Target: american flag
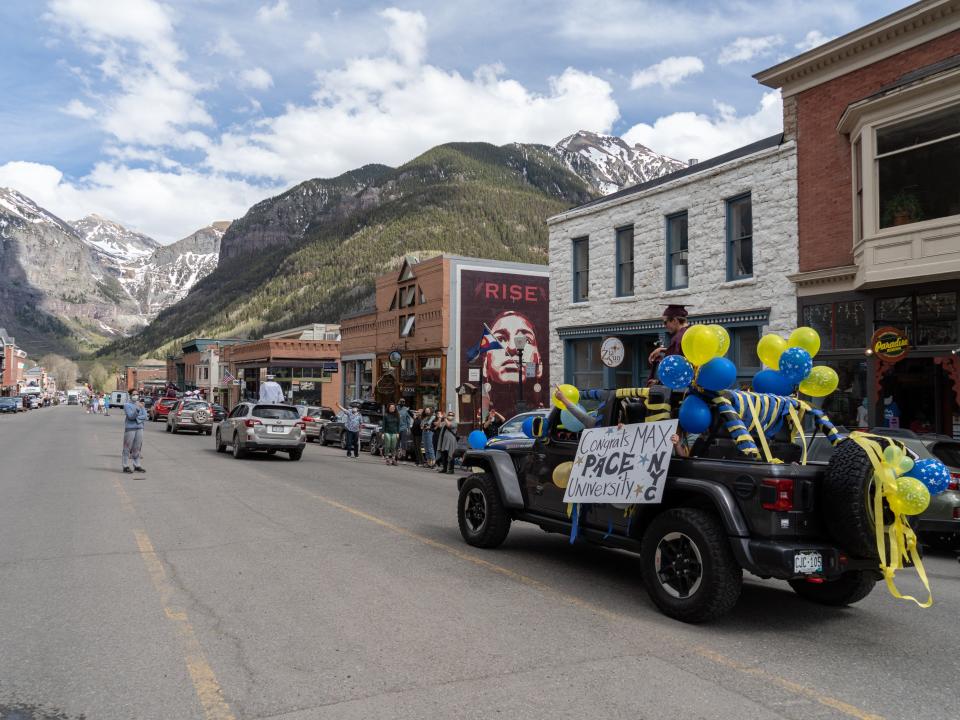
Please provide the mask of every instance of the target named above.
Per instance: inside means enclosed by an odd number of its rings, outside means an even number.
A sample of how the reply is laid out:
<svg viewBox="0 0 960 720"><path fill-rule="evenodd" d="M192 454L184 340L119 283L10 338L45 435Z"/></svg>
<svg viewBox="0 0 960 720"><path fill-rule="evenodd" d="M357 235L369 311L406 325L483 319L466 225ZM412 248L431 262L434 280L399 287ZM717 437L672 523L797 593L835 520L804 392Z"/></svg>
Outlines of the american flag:
<svg viewBox="0 0 960 720"><path fill-rule="evenodd" d="M229 383L233 383L236 378L226 369L224 369L223 374L223 378L224 382Z"/></svg>

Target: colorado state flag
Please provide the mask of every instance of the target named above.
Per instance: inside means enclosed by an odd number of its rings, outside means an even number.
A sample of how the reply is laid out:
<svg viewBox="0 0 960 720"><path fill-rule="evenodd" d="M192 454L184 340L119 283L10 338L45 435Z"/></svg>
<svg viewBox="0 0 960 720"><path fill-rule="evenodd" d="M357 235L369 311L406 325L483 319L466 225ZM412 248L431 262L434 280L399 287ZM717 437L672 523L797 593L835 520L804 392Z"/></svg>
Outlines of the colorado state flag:
<svg viewBox="0 0 960 720"><path fill-rule="evenodd" d="M502 349L502 346L497 339L493 336L491 331L488 326L484 324L484 330L481 338L479 342L467 350L467 362L471 363L481 355L491 350Z"/></svg>

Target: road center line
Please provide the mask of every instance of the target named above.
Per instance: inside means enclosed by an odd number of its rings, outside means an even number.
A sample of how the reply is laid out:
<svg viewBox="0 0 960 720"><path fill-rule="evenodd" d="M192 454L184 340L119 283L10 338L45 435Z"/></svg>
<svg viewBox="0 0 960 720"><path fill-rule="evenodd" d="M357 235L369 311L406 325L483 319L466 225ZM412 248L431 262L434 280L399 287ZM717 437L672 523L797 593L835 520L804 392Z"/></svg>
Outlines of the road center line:
<svg viewBox="0 0 960 720"><path fill-rule="evenodd" d="M167 578L167 573L163 562L157 554L147 533L141 529L134 529L134 534L138 548L152 582L160 597L165 616L172 622L182 646L185 662L199 700L203 709L206 720L236 720L226 700L212 668L206 658L186 611L173 604L174 589ZM133 515L137 515L131 499L120 481L115 478L114 483L124 510Z"/></svg>
<svg viewBox="0 0 960 720"><path fill-rule="evenodd" d="M548 584L508 568L475 556L458 548L436 540L292 483L285 483L330 506L402 536L503 576L561 600L567 604L620 624L634 619L555 588ZM858 720L883 720L883 716L871 713L846 702L822 693L814 689L752 666L746 665L704 646L694 646L693 650L702 658L728 669L759 679L793 694L816 702ZM679 646L684 643L674 642Z"/></svg>

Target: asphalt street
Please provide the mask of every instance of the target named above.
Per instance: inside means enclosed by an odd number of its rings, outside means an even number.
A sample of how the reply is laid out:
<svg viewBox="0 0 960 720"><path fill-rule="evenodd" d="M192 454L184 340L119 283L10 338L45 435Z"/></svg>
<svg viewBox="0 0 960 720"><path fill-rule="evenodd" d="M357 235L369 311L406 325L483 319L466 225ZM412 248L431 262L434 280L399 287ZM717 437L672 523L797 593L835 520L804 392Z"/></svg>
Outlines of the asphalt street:
<svg viewBox="0 0 960 720"><path fill-rule="evenodd" d="M0 718L170 719L455 718L957 718L960 566L952 555L926 557L936 604L927 611L892 597L882 585L852 609L829 609L807 604L782 583L748 578L734 613L708 626L688 626L660 615L645 595L634 555L570 543L566 539L517 522L501 549L484 551L464 545L457 531L455 478L411 467L388 467L369 455L347 460L340 450L310 444L299 463L280 455L239 460L215 452L212 437L166 434L160 424L148 425L144 449L145 476L120 474L122 413L91 417L72 405L0 417ZM904 572L902 587L919 593L919 584Z"/></svg>

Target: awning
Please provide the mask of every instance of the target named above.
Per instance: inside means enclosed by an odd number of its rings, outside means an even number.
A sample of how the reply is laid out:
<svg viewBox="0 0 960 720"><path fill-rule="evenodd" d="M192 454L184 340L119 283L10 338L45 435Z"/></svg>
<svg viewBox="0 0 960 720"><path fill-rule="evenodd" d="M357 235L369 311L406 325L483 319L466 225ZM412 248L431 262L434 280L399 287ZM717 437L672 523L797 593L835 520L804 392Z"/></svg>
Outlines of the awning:
<svg viewBox="0 0 960 720"><path fill-rule="evenodd" d="M563 327L557 328L557 335L561 338L568 338L640 334L658 334L664 331L662 316L655 319L591 325ZM718 324L726 327L749 326L766 324L769 320L770 308L726 313L717 313L702 315L691 315L688 319L688 324Z"/></svg>

